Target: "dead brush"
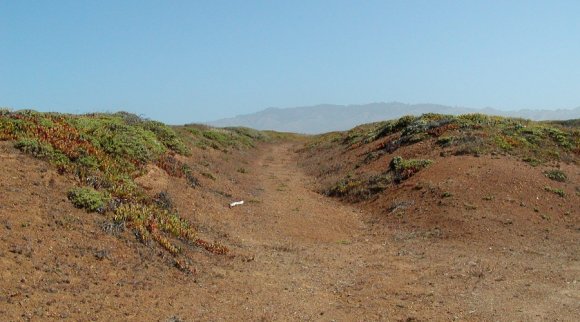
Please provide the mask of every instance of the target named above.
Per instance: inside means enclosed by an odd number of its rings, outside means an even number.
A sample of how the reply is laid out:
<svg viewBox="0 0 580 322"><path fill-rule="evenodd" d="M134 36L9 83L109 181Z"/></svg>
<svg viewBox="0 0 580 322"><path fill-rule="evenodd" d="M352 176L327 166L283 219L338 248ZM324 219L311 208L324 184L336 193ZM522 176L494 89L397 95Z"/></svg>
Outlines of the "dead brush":
<svg viewBox="0 0 580 322"><path fill-rule="evenodd" d="M174 208L173 200L171 198L168 192L166 191L162 191L155 195L154 198L156 205L165 210L173 210Z"/></svg>
<svg viewBox="0 0 580 322"><path fill-rule="evenodd" d="M459 125L454 123L449 123L444 125L432 128L431 128L426 132L431 135L435 137L439 137L443 134L449 131L459 130Z"/></svg>
<svg viewBox="0 0 580 322"><path fill-rule="evenodd" d="M199 186L199 181L193 174L191 169L188 165L183 163L175 158L174 154L169 153L163 155L156 160L156 165L160 168L164 170L171 176L180 178L185 177L186 180L189 186L194 187Z"/></svg>
<svg viewBox="0 0 580 322"><path fill-rule="evenodd" d="M210 243L202 239L195 239L195 244L203 248L209 252L214 254L223 255L228 253L229 249L225 246L221 244L216 242Z"/></svg>
<svg viewBox="0 0 580 322"><path fill-rule="evenodd" d="M169 236L201 247L214 254L225 254L229 251L226 247L218 243L210 243L197 237L197 233L191 224L181 218L174 213L165 209L161 209L156 205L124 204L116 209L113 219L116 221L122 221L127 222L127 225L135 230L138 239L147 244L150 240L154 240L163 248L174 255L178 254L182 251L169 238Z"/></svg>
<svg viewBox="0 0 580 322"><path fill-rule="evenodd" d="M112 235L117 235L125 231L126 227L126 225L124 221L106 221L102 223L101 222L100 228L105 232Z"/></svg>

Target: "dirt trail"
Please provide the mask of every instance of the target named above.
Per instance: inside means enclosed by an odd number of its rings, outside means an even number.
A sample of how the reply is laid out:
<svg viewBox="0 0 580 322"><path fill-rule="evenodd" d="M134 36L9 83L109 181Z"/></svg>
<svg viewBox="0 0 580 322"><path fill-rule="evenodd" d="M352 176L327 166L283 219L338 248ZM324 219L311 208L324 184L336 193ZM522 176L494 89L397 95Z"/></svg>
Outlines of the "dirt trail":
<svg viewBox="0 0 580 322"><path fill-rule="evenodd" d="M217 290L227 286L233 288L214 299L228 303L227 308L219 305L204 313L201 317L211 319L217 317L274 320L371 321L387 320L392 321L420 318L441 319L466 318L469 309L457 300L449 301L447 292L434 294L435 287L428 274L421 279L421 275L429 268L431 257L417 256L422 250L413 250L411 237L396 244L394 233L382 231L378 233L370 227L361 210L315 192L313 178L306 175L298 165L298 155L294 152L300 145L288 143L265 146L252 164L249 173L252 177L245 188L256 198L243 206L230 209L228 221L239 223L227 228L230 235L237 239L239 248L254 256L254 261L220 271L224 277L223 284L216 285Z"/></svg>
<svg viewBox="0 0 580 322"><path fill-rule="evenodd" d="M287 241L306 245L329 244L336 244L341 241L349 240L360 233L364 227L357 214L355 209L338 203L312 191L309 179L299 170L293 150L295 146L291 144L271 145L260 158L256 160L250 173L255 176L260 186L256 189L261 204L258 224L264 227L251 234L255 238L259 238L268 243Z"/></svg>
<svg viewBox="0 0 580 322"><path fill-rule="evenodd" d="M240 225L230 233L238 238L243 249L247 249L255 257L252 262L241 266L241 272L224 271L230 283L235 283L241 293L240 305L248 310L248 318L262 317L268 320L281 318L307 320L315 319L332 320L355 320L361 318L361 312L355 309L363 304L348 305L344 300L348 296L345 289L354 285L362 267L361 251L365 249L365 225L360 218L359 210L341 204L312 191L309 180L298 167L293 144L269 145L248 171L253 175L254 184L246 188L253 190L256 199L241 207L231 209L232 216L240 221ZM225 311L209 313L207 317L222 315Z"/></svg>

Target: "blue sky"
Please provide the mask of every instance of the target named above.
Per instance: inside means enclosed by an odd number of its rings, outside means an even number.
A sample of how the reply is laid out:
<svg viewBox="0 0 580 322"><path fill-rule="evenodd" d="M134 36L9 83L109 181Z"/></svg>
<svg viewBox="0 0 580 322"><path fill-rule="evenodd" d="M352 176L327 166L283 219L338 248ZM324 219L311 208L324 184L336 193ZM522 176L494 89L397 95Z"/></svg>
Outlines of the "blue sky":
<svg viewBox="0 0 580 322"><path fill-rule="evenodd" d="M359 104L382 101L394 101L508 109L531 108L572 108L580 105L580 1L258 1L54 1L0 0L0 106L76 113L125 110L174 124L205 121L257 111L269 107L305 106L324 103Z"/></svg>

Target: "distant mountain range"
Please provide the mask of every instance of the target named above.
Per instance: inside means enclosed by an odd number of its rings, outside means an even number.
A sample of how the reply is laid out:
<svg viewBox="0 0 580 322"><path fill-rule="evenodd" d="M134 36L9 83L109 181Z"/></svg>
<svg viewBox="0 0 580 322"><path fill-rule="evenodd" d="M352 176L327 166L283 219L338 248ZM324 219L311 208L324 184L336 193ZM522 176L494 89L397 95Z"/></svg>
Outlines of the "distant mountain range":
<svg viewBox="0 0 580 322"><path fill-rule="evenodd" d="M346 130L361 124L398 118L405 115L418 115L426 113L452 114L481 113L494 115L520 117L535 120L564 120L580 118L580 107L573 109L545 110L532 110L528 109L515 111L503 111L491 108L477 109L430 104L407 104L396 102L389 103L374 103L362 105L322 105L288 108L270 108L254 113L218 120L207 124L220 127L235 126L243 126L261 130L271 130L311 134L342 130Z"/></svg>

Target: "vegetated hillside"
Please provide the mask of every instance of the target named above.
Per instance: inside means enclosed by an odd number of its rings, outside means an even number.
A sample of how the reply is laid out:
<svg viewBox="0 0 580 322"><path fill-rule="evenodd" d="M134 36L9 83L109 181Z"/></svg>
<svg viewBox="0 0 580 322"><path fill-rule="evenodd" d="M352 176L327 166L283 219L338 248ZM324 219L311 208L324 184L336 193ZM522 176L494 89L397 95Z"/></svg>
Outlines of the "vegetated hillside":
<svg viewBox="0 0 580 322"><path fill-rule="evenodd" d="M360 105L332 105L328 104L322 105L287 108L270 108L258 112L215 121L208 123L215 126L245 126L262 130L272 130L314 134L336 131L347 130L361 124L397 118L407 115L413 115L418 116L425 113L454 114L481 113L504 116L521 117L537 120L560 120L580 118L580 107L573 109L549 110L529 110L505 111L489 108L480 109L430 104L407 104L396 102L389 103L376 103Z"/></svg>
<svg viewBox="0 0 580 322"><path fill-rule="evenodd" d="M440 159L444 162L455 156L490 156L521 161L533 167L566 164L578 165L580 131L577 125L577 120L541 122L534 122L530 120L473 114L457 116L434 114L425 114L419 117L407 116L395 120L362 125L346 132L334 132L320 135L309 144L305 150L321 167L319 176L328 181L336 180L336 176L345 176L328 187L327 195L344 197L353 201L359 201L367 199L391 186L402 182L433 163L433 159ZM342 154L339 159L333 154ZM329 162L323 162L326 156Z"/></svg>
<svg viewBox="0 0 580 322"><path fill-rule="evenodd" d="M576 282L580 269L580 211L580 130L577 120L562 122L537 122L521 119L494 117L478 114L457 116L426 114L421 116L363 125L348 131L320 135L301 151L303 168L317 179L317 188L320 193L356 205L365 211L375 234L385 236L387 241L399 249L399 256L416 258L416 270L422 273L419 280L471 299L472 312L488 312L495 305L494 312L526 312L538 318L548 311L556 319L557 312L577 313L580 290ZM534 308L526 307L526 303L533 304Z"/></svg>
<svg viewBox="0 0 580 322"><path fill-rule="evenodd" d="M530 209L544 217L554 217L555 221L573 218L568 216L576 211L580 186L577 180L580 149L580 131L577 120L544 122L535 122L523 119L509 118L472 114L457 116L433 114L425 114L418 117L408 116L395 120L362 125L346 132L337 132L320 135L303 150L306 168L319 179L319 190L326 195L347 201L376 207L376 211L388 214L398 209L393 197L405 192L438 205L452 203L458 208L485 207L510 199L521 208ZM412 206L408 204L400 207L418 209L419 205ZM383 205L388 200L395 203L391 205Z"/></svg>

